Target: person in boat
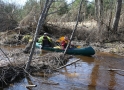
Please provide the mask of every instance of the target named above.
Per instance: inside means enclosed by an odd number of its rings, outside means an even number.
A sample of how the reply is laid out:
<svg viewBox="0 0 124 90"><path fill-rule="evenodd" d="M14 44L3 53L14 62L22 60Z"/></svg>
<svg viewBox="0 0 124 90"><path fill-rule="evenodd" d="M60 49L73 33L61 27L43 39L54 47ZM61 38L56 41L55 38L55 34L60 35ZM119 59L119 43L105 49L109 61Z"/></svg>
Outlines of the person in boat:
<svg viewBox="0 0 124 90"><path fill-rule="evenodd" d="M64 36L64 37L60 44L61 44L63 50L64 49L65 49L69 41L68 37L66 36Z"/></svg>
<svg viewBox="0 0 124 90"><path fill-rule="evenodd" d="M65 49L69 41L70 41L67 36L64 36L60 37L57 41L56 39L56 44L59 45L53 48L64 49ZM69 49L73 49L78 47L74 44L76 43L71 42L70 47L69 45Z"/></svg>
<svg viewBox="0 0 124 90"><path fill-rule="evenodd" d="M38 39L38 43L41 43L42 44L42 48L45 47L52 47L52 40L48 35L47 33L44 33L43 36L42 36Z"/></svg>

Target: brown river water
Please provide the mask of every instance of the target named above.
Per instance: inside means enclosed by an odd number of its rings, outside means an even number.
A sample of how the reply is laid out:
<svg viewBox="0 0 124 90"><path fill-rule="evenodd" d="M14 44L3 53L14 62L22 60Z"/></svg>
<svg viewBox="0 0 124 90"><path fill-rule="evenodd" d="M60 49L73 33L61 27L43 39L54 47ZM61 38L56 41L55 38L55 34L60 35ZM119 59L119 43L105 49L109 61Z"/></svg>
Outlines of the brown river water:
<svg viewBox="0 0 124 90"><path fill-rule="evenodd" d="M12 84L10 84L10 86L3 89L4 90L29 90L25 86L29 84L33 84L38 86L37 87L33 87L31 90L124 90L124 57L119 56L117 55L106 53L99 53L101 52L97 53L93 56L92 57L82 56L77 56L74 58L69 60L68 64L78 58L82 59L76 63L66 67L66 68L61 69L60 71L52 74L47 77L43 77L43 75L33 76L29 78L24 78L21 80ZM43 80L51 81L58 84L48 84L42 83L45 81ZM113 71L108 70L110 69L113 69Z"/></svg>

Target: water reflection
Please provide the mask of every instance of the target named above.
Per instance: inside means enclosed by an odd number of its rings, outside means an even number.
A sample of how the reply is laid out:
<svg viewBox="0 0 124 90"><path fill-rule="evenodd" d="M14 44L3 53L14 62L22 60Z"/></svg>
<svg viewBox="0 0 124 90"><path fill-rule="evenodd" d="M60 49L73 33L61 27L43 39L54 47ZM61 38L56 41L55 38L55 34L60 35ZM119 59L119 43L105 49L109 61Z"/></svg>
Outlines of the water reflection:
<svg viewBox="0 0 124 90"><path fill-rule="evenodd" d="M113 71L112 71L108 74L110 74L109 86L108 84L109 88L109 89L114 90L115 85L116 87L116 82L115 77L116 73Z"/></svg>
<svg viewBox="0 0 124 90"><path fill-rule="evenodd" d="M92 70L92 74L91 72L90 79L91 81L89 85L88 86L88 90L92 90L90 89L95 90L96 90L97 82L98 77L99 73L99 65L94 65L94 66Z"/></svg>
<svg viewBox="0 0 124 90"><path fill-rule="evenodd" d="M78 78L79 77L79 73L74 72L70 73L67 69L68 68L64 68L64 72L61 72L61 74L63 74L69 78Z"/></svg>
<svg viewBox="0 0 124 90"><path fill-rule="evenodd" d="M88 64L92 64L94 61L94 57L92 56L93 57L81 56L77 56L75 57L80 58L83 62L87 62Z"/></svg>

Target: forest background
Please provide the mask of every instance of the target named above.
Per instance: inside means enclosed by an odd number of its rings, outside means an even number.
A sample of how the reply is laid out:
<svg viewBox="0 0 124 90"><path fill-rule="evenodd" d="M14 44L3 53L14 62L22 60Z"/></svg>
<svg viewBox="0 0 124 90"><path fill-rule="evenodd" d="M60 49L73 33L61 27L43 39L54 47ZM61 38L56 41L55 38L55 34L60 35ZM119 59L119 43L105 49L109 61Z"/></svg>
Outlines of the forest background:
<svg viewBox="0 0 124 90"><path fill-rule="evenodd" d="M124 4L124 0L94 0L90 1L86 0L83 0L83 2L78 22L79 22L77 29L77 32L75 32L74 40L79 40L86 41L86 43L93 42L98 42L102 43L118 41L124 41L124 28L123 26L124 22L123 18L124 14L123 12ZM4 1L0 0L0 30L1 32L6 31L16 31L20 34L23 35L30 34L34 34L34 33L36 29L38 20L41 13L42 12L45 1L46 0L38 0L40 1L34 0L27 0L27 2L22 6L20 6L14 3L2 2ZM71 32L74 27L77 20L77 16L81 0L72 0L72 2L68 4L67 1L63 0L55 0L52 4L48 12L44 25L44 30L54 36L59 37L60 35L71 34ZM16 29L20 29L19 31ZM3 39L2 34L1 37ZM58 34L55 33L57 32Z"/></svg>

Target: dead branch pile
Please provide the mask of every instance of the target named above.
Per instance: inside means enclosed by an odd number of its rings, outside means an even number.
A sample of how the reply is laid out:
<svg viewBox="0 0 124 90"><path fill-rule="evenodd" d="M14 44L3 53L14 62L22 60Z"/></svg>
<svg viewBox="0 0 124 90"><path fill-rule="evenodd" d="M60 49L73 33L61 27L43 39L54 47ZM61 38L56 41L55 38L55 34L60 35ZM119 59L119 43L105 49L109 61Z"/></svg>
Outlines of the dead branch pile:
<svg viewBox="0 0 124 90"><path fill-rule="evenodd" d="M23 78L26 74L23 69L24 68L20 67L8 66L10 67L5 67L0 70L0 86L4 87L2 86L7 85L12 82L16 80L16 79L20 80L19 79Z"/></svg>
<svg viewBox="0 0 124 90"><path fill-rule="evenodd" d="M10 53L6 53L7 57L8 55L8 60L4 59L6 60L0 60L0 85L8 85L8 83L10 83L20 78L26 77L27 73L25 69L26 64L29 56L28 55L30 54L25 54L21 51L23 50L14 50ZM66 55L64 59L62 59L63 57L63 53L48 53L42 56L40 56L34 55L33 57L32 64L31 62L29 73L32 74L34 72L41 72L48 73L52 73L54 72L50 72L60 67L61 66L65 65L71 57L68 55Z"/></svg>
<svg viewBox="0 0 124 90"><path fill-rule="evenodd" d="M1 49L0 55L2 56L0 59L0 86L3 87L5 86L3 85L7 85L12 82L16 80L17 79L21 78L25 76L25 73L23 69L25 66L25 61L24 57L25 57L23 53L21 53L22 51L21 50L17 50L17 49L12 51L9 53L10 52L5 52Z"/></svg>
<svg viewBox="0 0 124 90"><path fill-rule="evenodd" d="M50 72L58 68L59 67L64 65L68 62L69 58L73 57L69 55L66 55L64 59L63 58L63 53L47 53L46 55L39 57L38 58L33 60L31 64L31 66L35 68L34 72L35 71L40 71L38 70L42 71L46 70L45 71L46 74L49 70Z"/></svg>

